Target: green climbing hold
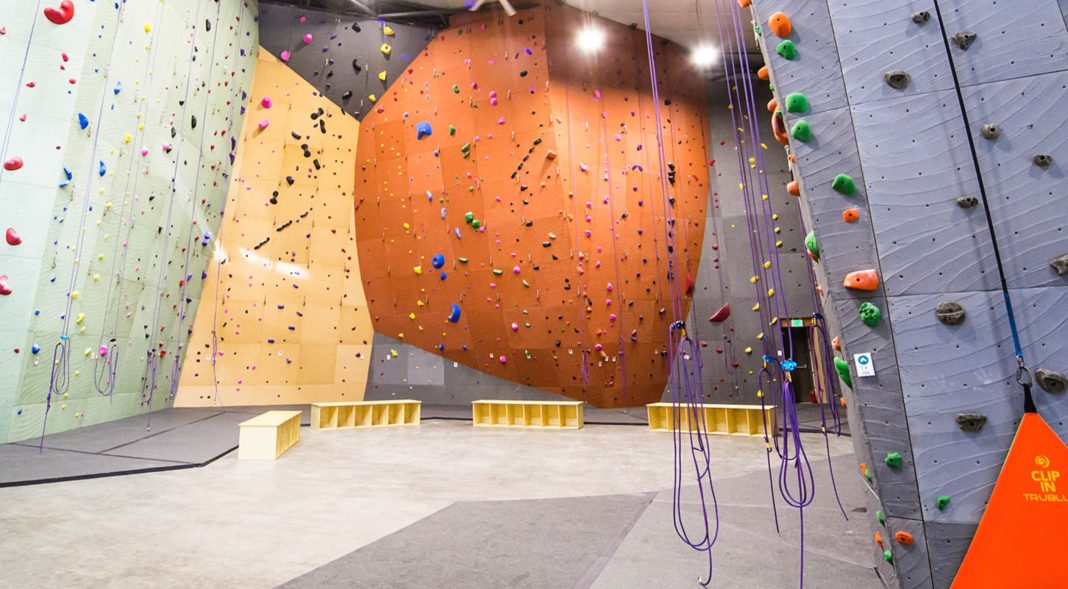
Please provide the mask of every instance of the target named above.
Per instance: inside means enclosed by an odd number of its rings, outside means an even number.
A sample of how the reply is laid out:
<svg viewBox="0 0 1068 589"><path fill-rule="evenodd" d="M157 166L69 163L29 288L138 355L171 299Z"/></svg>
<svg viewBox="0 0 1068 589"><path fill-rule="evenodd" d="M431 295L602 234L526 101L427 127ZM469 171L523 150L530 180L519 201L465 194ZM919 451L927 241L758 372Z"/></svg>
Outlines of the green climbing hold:
<svg viewBox="0 0 1068 589"><path fill-rule="evenodd" d="M804 143L808 142L811 138L812 134L810 124L802 118L796 122L792 127L790 133L793 138Z"/></svg>
<svg viewBox="0 0 1068 589"><path fill-rule="evenodd" d="M753 29L754 35L758 37L762 36L762 29L760 24L754 24Z"/></svg>
<svg viewBox="0 0 1068 589"><path fill-rule="evenodd" d="M896 469L902 467L902 455L898 452L891 452L886 455L884 462L888 466Z"/></svg>
<svg viewBox="0 0 1068 589"><path fill-rule="evenodd" d="M769 83L769 90L773 93L774 93L776 89L774 84L773 83Z"/></svg>
<svg viewBox="0 0 1068 589"><path fill-rule="evenodd" d="M450 136L455 136L456 132L456 128L452 125L449 125L448 130Z"/></svg>
<svg viewBox="0 0 1068 589"><path fill-rule="evenodd" d="M870 302L865 302L860 305L859 314L862 322L871 327L878 325L881 319L881 312L879 308Z"/></svg>
<svg viewBox="0 0 1068 589"><path fill-rule="evenodd" d="M832 189L846 196L853 196L856 192L856 184L852 177L846 174L838 174L832 182Z"/></svg>
<svg viewBox="0 0 1068 589"><path fill-rule="evenodd" d="M460 89L458 85L454 85L452 89L454 93L457 93L457 95L460 91Z"/></svg>
<svg viewBox="0 0 1068 589"><path fill-rule="evenodd" d="M798 54L797 48L792 41L787 39L780 42L776 48L776 53L781 57L787 60L792 60L796 58Z"/></svg>
<svg viewBox="0 0 1068 589"><path fill-rule="evenodd" d="M889 550L885 550L884 553L884 558L887 562L892 564L894 559L893 558L892 552Z"/></svg>
<svg viewBox="0 0 1068 589"><path fill-rule="evenodd" d="M461 151L466 154L469 153L469 152L471 148L471 144L470 143L466 143L462 146L461 147Z"/></svg>
<svg viewBox="0 0 1068 589"><path fill-rule="evenodd" d="M503 270L494 268L496 269L492 269L492 273L495 275L499 276L503 274Z"/></svg>
<svg viewBox="0 0 1068 589"><path fill-rule="evenodd" d="M938 496L936 500L936 506L939 511L943 511L950 502L951 498L947 494L942 496Z"/></svg>
<svg viewBox="0 0 1068 589"><path fill-rule="evenodd" d="M474 213L472 212L466 212L464 216L465 221L467 224L471 224L473 222L474 218Z"/></svg>
<svg viewBox="0 0 1068 589"><path fill-rule="evenodd" d="M460 263L464 263L464 264L468 263L468 259L465 257L458 257L457 259Z"/></svg>
<svg viewBox="0 0 1068 589"><path fill-rule="evenodd" d="M834 366L841 380L851 389L853 388L848 362L842 358L836 357L834 359Z"/></svg>
<svg viewBox="0 0 1068 589"><path fill-rule="evenodd" d="M805 245L809 253L813 260L818 262L820 258L820 252L818 243L814 231L810 231L805 238Z"/></svg>
<svg viewBox="0 0 1068 589"><path fill-rule="evenodd" d="M792 113L803 113L808 111L809 107L809 103L807 97L803 94L799 92L795 92L787 95L785 99L785 103L786 111Z"/></svg>
<svg viewBox="0 0 1068 589"><path fill-rule="evenodd" d="M478 219L474 219L471 224L474 229L478 229L482 226L482 222Z"/></svg>
<svg viewBox="0 0 1068 589"><path fill-rule="evenodd" d="M881 510L877 510L876 512L876 516L877 520L880 524L881 525L885 525L885 516Z"/></svg>
<svg viewBox="0 0 1068 589"><path fill-rule="evenodd" d="M869 468L865 465L864 471L863 474L868 483L873 483L872 478L871 469Z"/></svg>

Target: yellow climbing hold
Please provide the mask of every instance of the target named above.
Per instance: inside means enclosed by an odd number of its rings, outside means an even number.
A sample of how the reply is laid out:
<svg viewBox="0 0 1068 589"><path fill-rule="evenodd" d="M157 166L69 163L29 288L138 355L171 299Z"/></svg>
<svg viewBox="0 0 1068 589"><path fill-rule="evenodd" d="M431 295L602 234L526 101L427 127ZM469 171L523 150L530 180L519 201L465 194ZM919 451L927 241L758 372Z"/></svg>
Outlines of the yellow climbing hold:
<svg viewBox="0 0 1068 589"><path fill-rule="evenodd" d="M387 36L392 36L396 33L395 32L389 25L385 25L383 28L383 33Z"/></svg>
<svg viewBox="0 0 1068 589"><path fill-rule="evenodd" d="M74 290L70 294L70 298L73 300L77 300L80 295L79 291Z"/></svg>
<svg viewBox="0 0 1068 589"><path fill-rule="evenodd" d="M759 277L757 276L752 276L750 279L751 284L755 284L759 281Z"/></svg>
<svg viewBox="0 0 1068 589"><path fill-rule="evenodd" d="M771 268L771 264L770 260L764 262L763 266L766 270Z"/></svg>
<svg viewBox="0 0 1068 589"><path fill-rule="evenodd" d="M148 33L149 32L152 30L152 26L151 23L145 23L143 29L144 27L144 32Z"/></svg>
<svg viewBox="0 0 1068 589"><path fill-rule="evenodd" d="M758 302L752 307L752 311L757 312L761 309L760 303Z"/></svg>
<svg viewBox="0 0 1068 589"><path fill-rule="evenodd" d="M390 55L392 50L391 46L387 43L383 43L380 47L380 51L385 55Z"/></svg>
<svg viewBox="0 0 1068 589"><path fill-rule="evenodd" d="M80 324L84 322L85 318L85 317L84 313L79 313L76 317L75 323L80 325Z"/></svg>
<svg viewBox="0 0 1068 589"><path fill-rule="evenodd" d="M378 74L378 78L382 81L385 82L387 79L387 71L383 70Z"/></svg>
<svg viewBox="0 0 1068 589"><path fill-rule="evenodd" d="M410 313L409 314L409 319L414 320L415 320L416 316L414 313L414 312Z"/></svg>
<svg viewBox="0 0 1068 589"><path fill-rule="evenodd" d="M130 143L132 140L132 136L128 133L124 135L124 143Z"/></svg>
<svg viewBox="0 0 1068 589"><path fill-rule="evenodd" d="M775 291L774 288L769 288L768 291L768 297L772 297L775 295Z"/></svg>
<svg viewBox="0 0 1068 589"><path fill-rule="evenodd" d="M747 354L751 354L753 350L751 347L746 347L743 351Z"/></svg>
<svg viewBox="0 0 1068 589"><path fill-rule="evenodd" d="M406 232L407 231L410 229L410 224L406 222L404 223L403 224L403 228Z"/></svg>
<svg viewBox="0 0 1068 589"><path fill-rule="evenodd" d="M398 352L394 349L391 349L390 352L390 356L395 358L399 356Z"/></svg>
<svg viewBox="0 0 1068 589"><path fill-rule="evenodd" d="M758 341L762 341L764 339L765 335L763 332L757 334L756 338Z"/></svg>
<svg viewBox="0 0 1068 589"><path fill-rule="evenodd" d="M775 245L777 248L781 248L783 245L783 241L779 240L777 240Z"/></svg>
<svg viewBox="0 0 1068 589"><path fill-rule="evenodd" d="M413 270L416 275L421 275L423 271L421 265L413 266Z"/></svg>
<svg viewBox="0 0 1068 589"><path fill-rule="evenodd" d="M369 97L368 96L370 102L374 103L377 101L377 97L373 94L370 94Z"/></svg>

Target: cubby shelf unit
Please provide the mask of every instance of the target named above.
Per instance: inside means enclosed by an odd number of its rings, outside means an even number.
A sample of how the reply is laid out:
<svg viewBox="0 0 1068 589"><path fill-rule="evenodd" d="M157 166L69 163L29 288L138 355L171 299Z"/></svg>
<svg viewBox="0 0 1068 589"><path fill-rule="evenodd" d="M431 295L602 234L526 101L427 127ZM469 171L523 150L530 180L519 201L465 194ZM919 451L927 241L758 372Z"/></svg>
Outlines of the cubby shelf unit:
<svg viewBox="0 0 1068 589"><path fill-rule="evenodd" d="M315 403L311 404L311 424L313 429L342 429L416 425L420 424L421 401L405 399L403 400L393 400Z"/></svg>
<svg viewBox="0 0 1068 589"><path fill-rule="evenodd" d="M478 400L472 402L473 425L485 427L520 427L554 429L581 429L584 425L583 407L585 403L578 401L540 401L494 400Z"/></svg>
<svg viewBox="0 0 1068 589"><path fill-rule="evenodd" d="M698 416L703 415L703 430L713 434L753 436L764 434L764 415L770 430L775 427L775 406L714 404L697 405ZM653 431L674 431L675 407L672 403L654 403L647 406L649 429ZM691 422L695 415L694 406L689 404L678 404L680 428L684 431L692 431Z"/></svg>
<svg viewBox="0 0 1068 589"><path fill-rule="evenodd" d="M240 423L238 459L251 459L272 460L277 458L300 440L300 424L302 411L268 411L258 416Z"/></svg>

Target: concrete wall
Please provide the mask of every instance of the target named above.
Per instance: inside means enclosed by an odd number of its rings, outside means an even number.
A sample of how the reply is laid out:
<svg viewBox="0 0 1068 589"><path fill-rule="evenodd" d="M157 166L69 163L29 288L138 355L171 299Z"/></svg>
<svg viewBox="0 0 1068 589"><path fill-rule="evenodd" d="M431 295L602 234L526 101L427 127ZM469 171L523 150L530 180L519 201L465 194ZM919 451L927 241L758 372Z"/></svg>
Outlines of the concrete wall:
<svg viewBox="0 0 1068 589"><path fill-rule="evenodd" d="M0 270L11 293L0 297L0 373L0 443L97 423L169 406L203 283L202 278L219 227L235 136L241 129L244 93L249 88L257 45L257 2L178 1L174 2L75 2L74 17L64 24L49 22L36 2L4 2L0 15L6 33L0 37L5 72L0 83L0 161L23 160L22 169L0 169L0 206L5 232L10 226L22 239L19 245L0 244ZM44 424L51 383L51 408ZM107 385L112 370L117 387Z"/></svg>
<svg viewBox="0 0 1068 589"><path fill-rule="evenodd" d="M765 35L762 41L779 101L792 92L803 92L811 103L807 112L787 114L788 126L803 118L811 124L814 138L807 143L792 142L806 220L818 237L823 258L818 271L840 329L844 357L852 363L854 353L872 352L876 377L852 376L851 417L858 457L872 470L872 486L887 524L872 523L893 555L892 568L883 558L884 547L872 547L882 574L905 587L948 587L992 489L1023 410L1022 394L1013 379L1015 363L986 214L992 218L1030 367L1068 372L1065 338L1056 336L1068 326L1068 307L1063 306L1068 280L1054 271L1049 261L1068 252L1063 230L1068 220L1060 195L1068 146L1063 136L1067 117L1054 107L1066 84L1068 37L1062 12L1054 0L1037 0L1022 13L1017 5L940 0L947 35L969 30L978 36L968 49L946 43L931 0L902 2L802 0L775 3L756 0L753 5ZM1036 399L1041 414L1062 437L1068 434L1068 398L1039 390ZM773 51L781 40L769 32L766 19L777 10L791 18L798 59L786 60ZM875 293L843 289L845 273L870 268L878 269L883 282ZM968 314L963 325L945 325L937 320L933 309L941 301L959 302ZM958 413L982 413L989 420L980 432L964 432L955 421ZM830 189L834 176L845 173L856 179L858 194L849 198ZM881 308L883 320L873 328L859 321L858 308L865 301ZM978 196L981 177L991 206L958 207L957 197ZM909 86L895 90L882 76L897 69L909 73ZM979 128L991 122L1003 129L997 141L982 138ZM860 208L860 221L846 224L839 215L848 205ZM907 546L890 540L898 529L912 533L916 542ZM902 454L903 466L894 469L884 462L890 452ZM1053 164L1045 168L1031 161L1036 154L1053 155ZM950 55L965 103L960 108ZM938 496L952 497L944 510L934 505ZM930 19L916 23L911 16L926 11ZM977 150L978 166L973 162L968 134Z"/></svg>

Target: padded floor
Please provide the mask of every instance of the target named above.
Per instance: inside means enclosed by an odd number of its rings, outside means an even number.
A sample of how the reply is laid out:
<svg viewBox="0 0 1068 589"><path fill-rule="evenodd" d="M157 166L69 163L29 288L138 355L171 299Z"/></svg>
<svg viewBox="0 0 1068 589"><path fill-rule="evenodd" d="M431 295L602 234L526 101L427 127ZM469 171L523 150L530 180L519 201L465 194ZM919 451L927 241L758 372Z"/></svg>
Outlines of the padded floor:
<svg viewBox="0 0 1068 589"><path fill-rule="evenodd" d="M635 522L653 499L653 493L634 494L552 499L472 502L455 503L393 534L320 567L283 585L287 588L354 587L397 588L426 587L514 588L590 587Z"/></svg>

